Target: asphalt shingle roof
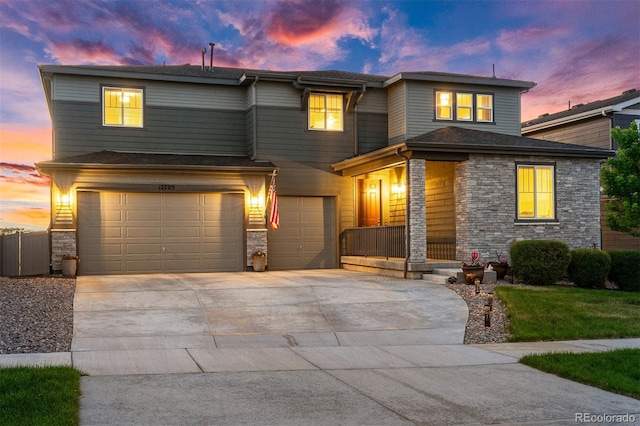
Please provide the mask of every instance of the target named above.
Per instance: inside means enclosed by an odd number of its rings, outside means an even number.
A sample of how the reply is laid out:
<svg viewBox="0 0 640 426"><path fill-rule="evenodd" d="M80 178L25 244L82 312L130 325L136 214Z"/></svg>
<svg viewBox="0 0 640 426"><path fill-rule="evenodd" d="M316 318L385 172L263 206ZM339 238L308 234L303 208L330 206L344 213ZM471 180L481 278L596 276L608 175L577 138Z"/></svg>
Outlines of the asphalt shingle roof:
<svg viewBox="0 0 640 426"><path fill-rule="evenodd" d="M253 160L246 156L232 156L196 155L141 153L134 153L110 151L101 151L43 162L39 163L43 165L49 164L53 165L72 164L119 165L125 165L138 166L142 165L163 166L192 166L215 167L244 168L273 168L277 167L273 163L266 161L259 161Z"/></svg>
<svg viewBox="0 0 640 426"><path fill-rule="evenodd" d="M517 151L524 152L528 151L533 154L547 153L557 155L568 155L577 156L600 157L605 158L613 154L611 150L580 145L556 142L539 139L504 134L451 126L420 135L406 140L406 144L409 149L435 149L462 152L471 152L476 151L493 152L497 154Z"/></svg>
<svg viewBox="0 0 640 426"><path fill-rule="evenodd" d="M617 96L603 100L599 100L585 104L576 105L570 109L551 114L544 114L537 118L532 120L528 120L522 123L523 128L534 125L586 112L614 105L631 100L632 99L640 97L640 90L635 89L631 89L618 96Z"/></svg>

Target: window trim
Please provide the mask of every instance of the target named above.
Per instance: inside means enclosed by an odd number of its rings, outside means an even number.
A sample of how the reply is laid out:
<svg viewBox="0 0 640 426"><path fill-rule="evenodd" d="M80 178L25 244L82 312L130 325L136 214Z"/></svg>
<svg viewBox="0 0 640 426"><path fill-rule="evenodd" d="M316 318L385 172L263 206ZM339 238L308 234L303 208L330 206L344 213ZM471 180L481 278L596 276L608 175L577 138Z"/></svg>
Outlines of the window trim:
<svg viewBox="0 0 640 426"><path fill-rule="evenodd" d="M515 162L515 223L557 223L559 222L557 214L558 213L557 180L557 166L555 162ZM553 218L540 218L536 217L530 218L523 218L519 217L519 202L520 195L518 187L519 185L519 167L534 167L534 181L535 179L535 170L539 167L551 167L553 174ZM537 200L536 193L534 190L534 208Z"/></svg>
<svg viewBox="0 0 640 426"><path fill-rule="evenodd" d="M438 122L453 122L477 124L495 124L495 92L487 92L467 90L441 89L434 89L433 116L433 121ZM471 111L472 119L458 119L458 95L471 95L472 99ZM478 111L480 108L478 105L478 95L489 96L491 99L491 120L478 120ZM449 93L451 96L451 114L450 118L442 118L438 117L439 98L438 93ZM481 108L485 110L489 110L488 108Z"/></svg>
<svg viewBox="0 0 640 426"><path fill-rule="evenodd" d="M310 92L307 101L307 129L311 131L339 132L344 132L345 124L345 97L344 93L318 92ZM340 129L331 129L326 126L327 120L327 116L328 112L326 106L327 96L340 96L341 100L340 105L340 111L341 125ZM324 120L325 124L325 128L317 128L311 126L311 116L312 112L311 105L311 100L313 96L322 96L324 100L325 104Z"/></svg>
<svg viewBox="0 0 640 426"><path fill-rule="evenodd" d="M101 114L101 126L105 128L128 129L143 129L145 126L146 92L146 87L142 86L112 85L114 84L101 84L100 87L101 98L100 96ZM141 113L141 124L137 126L121 124L105 124L105 89L134 90L139 90L142 98Z"/></svg>

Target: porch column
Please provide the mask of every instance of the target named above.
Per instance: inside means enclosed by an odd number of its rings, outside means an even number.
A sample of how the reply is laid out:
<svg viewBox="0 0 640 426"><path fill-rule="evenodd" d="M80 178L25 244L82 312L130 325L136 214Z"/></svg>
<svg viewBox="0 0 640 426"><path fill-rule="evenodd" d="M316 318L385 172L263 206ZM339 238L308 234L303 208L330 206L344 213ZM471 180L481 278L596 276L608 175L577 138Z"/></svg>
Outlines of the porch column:
<svg viewBox="0 0 640 426"><path fill-rule="evenodd" d="M408 169L409 181L408 190L409 204L408 223L407 223L409 235L409 263L426 263L427 252L426 229L426 182L425 175L426 163L424 159L409 159Z"/></svg>

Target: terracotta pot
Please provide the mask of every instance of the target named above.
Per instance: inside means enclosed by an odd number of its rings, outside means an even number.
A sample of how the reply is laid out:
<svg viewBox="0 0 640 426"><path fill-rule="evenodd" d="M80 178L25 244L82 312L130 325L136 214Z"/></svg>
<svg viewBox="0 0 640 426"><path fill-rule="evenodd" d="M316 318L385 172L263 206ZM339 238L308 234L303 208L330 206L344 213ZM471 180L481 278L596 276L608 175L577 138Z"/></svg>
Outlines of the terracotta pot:
<svg viewBox="0 0 640 426"><path fill-rule="evenodd" d="M473 285L476 278L481 280L479 281L482 282L484 275L484 267L480 266L475 267L462 267L463 275L464 273L465 283Z"/></svg>

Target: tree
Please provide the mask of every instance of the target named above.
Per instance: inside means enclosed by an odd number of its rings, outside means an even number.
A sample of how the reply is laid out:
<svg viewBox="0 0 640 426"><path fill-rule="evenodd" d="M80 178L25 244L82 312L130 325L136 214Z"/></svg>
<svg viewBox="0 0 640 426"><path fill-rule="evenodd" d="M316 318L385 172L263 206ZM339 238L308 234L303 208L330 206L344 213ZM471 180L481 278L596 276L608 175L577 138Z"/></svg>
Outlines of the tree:
<svg viewBox="0 0 640 426"><path fill-rule="evenodd" d="M607 160L605 165L602 169L603 192L611 198L606 204L607 212L605 216L605 224L613 230L627 233L633 236L640 237L640 136L637 123L633 120L628 129L622 129L618 126L610 131L619 147L616 152L616 156Z"/></svg>

